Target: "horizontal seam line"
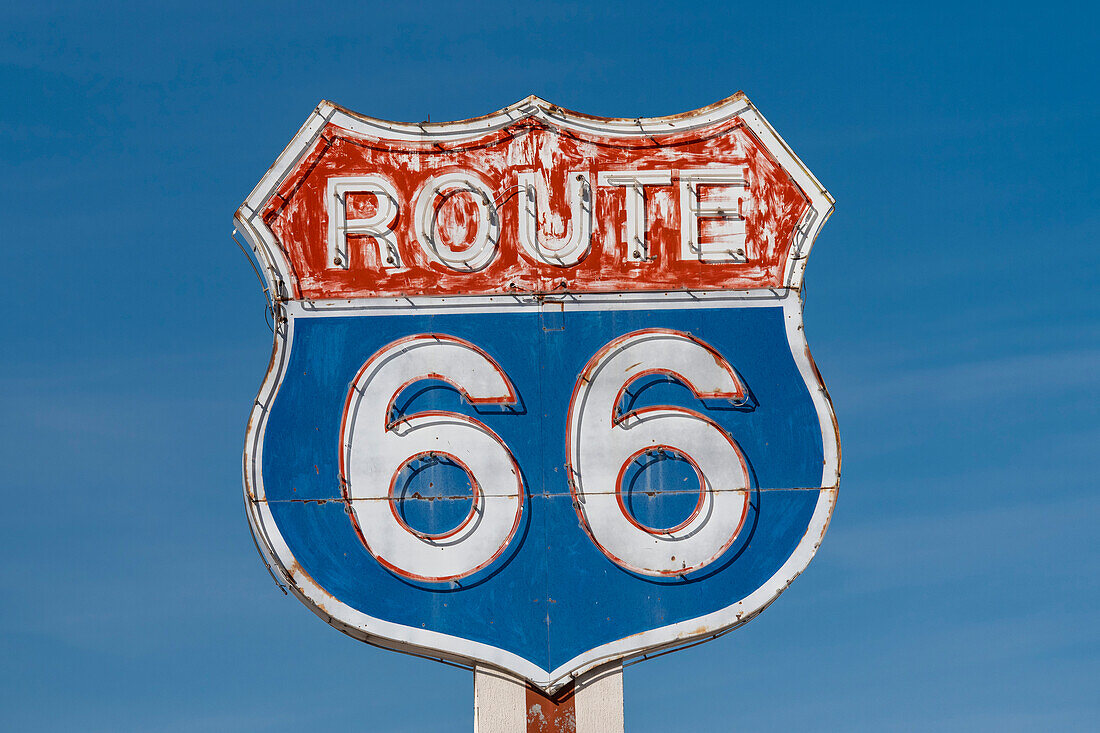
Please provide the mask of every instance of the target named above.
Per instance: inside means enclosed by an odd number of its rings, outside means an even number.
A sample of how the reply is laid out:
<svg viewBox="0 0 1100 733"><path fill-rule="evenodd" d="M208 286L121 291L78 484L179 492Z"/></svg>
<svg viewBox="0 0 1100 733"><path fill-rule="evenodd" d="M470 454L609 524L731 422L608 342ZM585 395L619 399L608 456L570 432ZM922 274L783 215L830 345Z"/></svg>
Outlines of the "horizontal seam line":
<svg viewBox="0 0 1100 733"><path fill-rule="evenodd" d="M255 503L313 503L379 501L400 501L418 498L413 497L400 498L392 497L324 497L314 498L260 499L250 496L249 500ZM741 493L795 491L821 491L838 490L838 486L817 487L760 488L754 489L723 489L713 490L709 493ZM655 492L637 492L647 496L698 495L699 490L674 490ZM421 501L450 501L469 502L471 497L428 497L420 496ZM544 498L572 497L572 493L534 493L530 496ZM513 498L519 495L515 493L491 493L481 492L480 496L495 498ZM607 491L585 493L589 496L614 495L619 492Z"/></svg>

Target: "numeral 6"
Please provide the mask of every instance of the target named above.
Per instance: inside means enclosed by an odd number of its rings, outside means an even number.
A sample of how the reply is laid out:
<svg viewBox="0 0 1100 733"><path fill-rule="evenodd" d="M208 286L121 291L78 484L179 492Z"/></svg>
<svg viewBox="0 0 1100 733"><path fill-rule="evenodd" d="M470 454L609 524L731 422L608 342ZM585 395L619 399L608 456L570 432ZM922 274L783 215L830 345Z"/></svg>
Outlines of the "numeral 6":
<svg viewBox="0 0 1100 733"><path fill-rule="evenodd" d="M493 359L468 342L446 335L418 335L389 344L369 359L354 380L345 405L342 433L341 471L354 525L371 554L388 569L410 579L431 582L446 582L466 577L489 565L504 551L519 525L524 505L522 479L513 455L498 436L478 420L453 412L431 411L394 419L393 410L396 399L407 387L426 379L443 380L454 386L471 404L516 404L517 396L509 379ZM472 509L458 528L436 535L415 531L398 516L394 486L400 470L424 456L445 456L466 472L473 491Z"/></svg>
<svg viewBox="0 0 1100 733"><path fill-rule="evenodd" d="M580 517L594 543L609 559L627 570L653 576L682 575L702 568L719 558L736 538L747 512L749 478L745 460L736 442L710 419L695 411L671 405L622 410L622 400L629 387L647 376L664 375L679 381L701 399L721 399L738 406L746 403L746 390L728 362L710 346L682 332L651 329L628 334L605 345L586 365L573 391L566 428L567 464L571 491ZM432 411L401 417L393 416L394 402L406 388L427 378L449 382L471 403L517 404L518 398L509 378L492 358L472 344L450 336L431 334L408 337L386 346L369 359L356 376L346 400L342 430L341 471L354 525L371 554L388 569L410 579L431 582L455 581L484 569L504 552L519 526L524 504L523 484L516 460L499 436L478 420L454 412ZM403 468L428 455L443 456L466 472L473 491L472 509L458 527L439 535L417 531L402 520L395 508L394 484ZM638 523L625 506L621 496L624 473L640 455L665 450L683 457L695 469L699 495L692 516L675 527L657 530Z"/></svg>
<svg viewBox="0 0 1100 733"><path fill-rule="evenodd" d="M701 399L720 399L739 406L747 402L746 392L735 371L716 350L689 335L671 330L647 329L615 339L600 350L583 369L572 396L567 433L568 467L576 508L596 545L614 562L631 571L652 576L682 575L702 568L719 558L735 540L747 512L749 476L744 458L736 442L714 422L699 412L671 405L622 410L622 400L629 387L647 376L663 375L677 379ZM636 458L650 451L666 451L681 455L694 467L700 492L693 512L687 520L669 529L647 528L632 517L622 498L623 475Z"/></svg>

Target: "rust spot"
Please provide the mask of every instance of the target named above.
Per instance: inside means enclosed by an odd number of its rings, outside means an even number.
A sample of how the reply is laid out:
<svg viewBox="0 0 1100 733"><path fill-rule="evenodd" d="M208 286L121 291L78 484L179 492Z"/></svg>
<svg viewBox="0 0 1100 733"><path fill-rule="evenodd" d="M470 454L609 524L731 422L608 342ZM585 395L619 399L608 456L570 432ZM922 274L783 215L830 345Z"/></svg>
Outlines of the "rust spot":
<svg viewBox="0 0 1100 733"><path fill-rule="evenodd" d="M570 682L552 696L548 696L540 690L528 684L526 690L526 733L576 733L575 688L574 682Z"/></svg>

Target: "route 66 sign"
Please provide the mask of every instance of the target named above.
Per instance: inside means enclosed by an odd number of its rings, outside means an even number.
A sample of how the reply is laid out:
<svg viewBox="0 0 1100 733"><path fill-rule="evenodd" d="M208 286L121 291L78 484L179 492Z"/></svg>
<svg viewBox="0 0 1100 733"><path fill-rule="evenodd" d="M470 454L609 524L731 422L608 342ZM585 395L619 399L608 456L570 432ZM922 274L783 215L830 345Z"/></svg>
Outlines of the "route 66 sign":
<svg viewBox="0 0 1100 733"><path fill-rule="evenodd" d="M834 413L803 336L800 293L806 256L834 201L747 99L741 93L710 107L668 118L603 119L570 112L533 97L485 117L443 124L386 123L322 102L238 211L235 221L263 266L276 318L274 354L248 424L243 478L250 520L266 559L299 599L330 624L356 638L393 649L502 668L550 692L595 665L708 638L745 623L772 602L806 567L820 543L838 494L839 446Z"/></svg>

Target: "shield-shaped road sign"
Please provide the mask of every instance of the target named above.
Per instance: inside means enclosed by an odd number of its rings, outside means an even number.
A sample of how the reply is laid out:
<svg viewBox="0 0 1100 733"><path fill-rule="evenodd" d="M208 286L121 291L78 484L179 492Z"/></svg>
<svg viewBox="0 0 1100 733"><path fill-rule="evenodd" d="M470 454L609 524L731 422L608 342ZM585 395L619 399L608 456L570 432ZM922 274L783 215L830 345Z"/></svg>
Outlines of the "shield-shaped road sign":
<svg viewBox="0 0 1100 733"><path fill-rule="evenodd" d="M833 200L746 98L740 94L702 110L660 119L603 119L570 112L533 97L485 117L444 124L404 124L366 118L326 102L317 108L236 214L236 223L263 265L276 319L274 354L249 422L243 468L250 521L268 562L302 601L333 626L361 640L399 650L503 668L550 692L594 665L709 638L744 623L770 604L807 565L821 541L838 493L839 445L833 411L803 336L800 293L806 257Z"/></svg>

